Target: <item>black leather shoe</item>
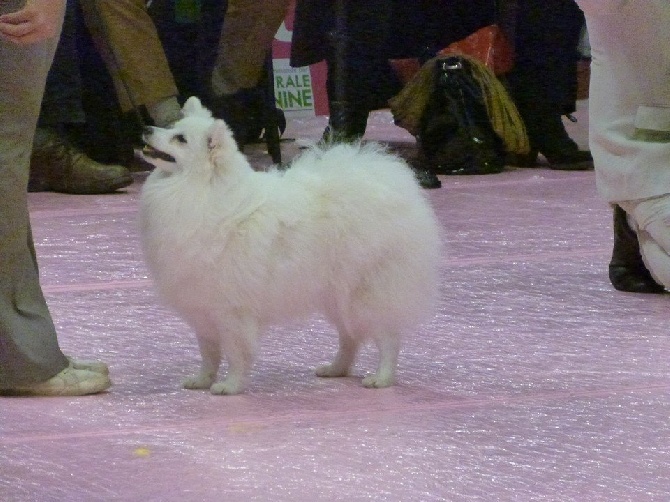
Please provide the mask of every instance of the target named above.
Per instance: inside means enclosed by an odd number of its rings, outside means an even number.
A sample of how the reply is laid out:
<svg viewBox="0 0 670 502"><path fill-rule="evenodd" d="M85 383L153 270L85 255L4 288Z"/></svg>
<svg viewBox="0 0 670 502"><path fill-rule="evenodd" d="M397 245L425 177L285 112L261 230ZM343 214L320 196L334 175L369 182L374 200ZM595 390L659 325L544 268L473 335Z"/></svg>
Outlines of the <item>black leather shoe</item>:
<svg viewBox="0 0 670 502"><path fill-rule="evenodd" d="M548 163L548 167L553 170L578 171L593 170L593 160L590 151L569 148L563 151L555 151L552 153L543 153ZM508 165L518 167L538 167L538 150L533 150L526 155L516 154L508 154L504 162Z"/></svg>
<svg viewBox="0 0 670 502"><path fill-rule="evenodd" d="M642 270L620 265L609 265L609 278L614 288L619 291L637 293L660 294L665 292L665 288L654 280L646 269Z"/></svg>
<svg viewBox="0 0 670 502"><path fill-rule="evenodd" d="M417 154L416 149L405 150L394 145L390 150L405 159L405 160L410 168L414 173L416 179L422 188L427 189L436 189L441 188L442 184L437 175L438 173L425 160L421 154Z"/></svg>
<svg viewBox="0 0 670 502"><path fill-rule="evenodd" d="M613 228L614 232L614 241L612 257L609 266L609 279L616 290L627 292L658 294L665 292L665 288L654 280L641 258L637 235L628 224L625 211L619 206L614 206Z"/></svg>
<svg viewBox="0 0 670 502"><path fill-rule="evenodd" d="M245 102L237 94L232 95L226 95L210 98L206 104L216 118L223 119L231 130L239 148L242 151L245 145L251 142L252 130L251 124L256 123L259 119L258 113L248 110Z"/></svg>
<svg viewBox="0 0 670 502"><path fill-rule="evenodd" d="M510 153L506 154L505 159L505 165L517 167L530 168L537 167L538 155L538 150L531 150L529 153L525 154Z"/></svg>
<svg viewBox="0 0 670 502"><path fill-rule="evenodd" d="M345 142L359 142L365 133L369 112L368 108L343 101L329 101L330 112L329 121L323 133L321 141L322 144L329 144Z"/></svg>
<svg viewBox="0 0 670 502"><path fill-rule="evenodd" d="M28 192L50 191L71 194L99 194L112 193L133 183L133 179L129 170L123 166L102 164L91 159L83 152L54 131L42 128L37 128L31 158Z"/></svg>
<svg viewBox="0 0 670 502"><path fill-rule="evenodd" d="M537 94L533 92L534 85L524 85L518 84L514 89L513 93L517 107L524 121L532 150L530 154L513 160L508 164L521 167L536 167L538 151L546 158L550 169L555 170L574 171L593 170L593 162L590 151L580 150L576 143L567 132L561 115L552 104L539 99Z"/></svg>
<svg viewBox="0 0 670 502"><path fill-rule="evenodd" d="M580 171L593 169L593 159L590 151L575 149L565 149L567 150L552 152L542 152L549 164L549 168L553 170Z"/></svg>
<svg viewBox="0 0 670 502"><path fill-rule="evenodd" d="M427 189L434 189L441 188L442 184L437 175L433 171L426 169L413 169L415 176L419 183L422 188Z"/></svg>
<svg viewBox="0 0 670 502"><path fill-rule="evenodd" d="M256 87L251 89L243 89L234 94L217 96L209 96L204 102L216 118L222 118L231 129L240 150L243 150L246 145L257 143L261 140L266 124L266 115L271 110L265 105L263 94L260 88ZM285 114L282 110L277 108L274 112L279 135L281 137L287 126Z"/></svg>

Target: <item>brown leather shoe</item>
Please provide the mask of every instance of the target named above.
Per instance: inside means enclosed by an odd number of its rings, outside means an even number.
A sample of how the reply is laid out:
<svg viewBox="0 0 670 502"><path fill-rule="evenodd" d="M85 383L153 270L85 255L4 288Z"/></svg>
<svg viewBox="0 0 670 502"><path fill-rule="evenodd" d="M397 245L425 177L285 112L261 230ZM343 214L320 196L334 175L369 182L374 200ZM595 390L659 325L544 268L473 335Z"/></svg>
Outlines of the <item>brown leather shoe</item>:
<svg viewBox="0 0 670 502"><path fill-rule="evenodd" d="M37 128L31 157L30 174L28 191L33 192L50 191L71 194L102 194L114 192L131 184L133 180L129 170L123 166L102 164L93 160L54 131L42 128Z"/></svg>

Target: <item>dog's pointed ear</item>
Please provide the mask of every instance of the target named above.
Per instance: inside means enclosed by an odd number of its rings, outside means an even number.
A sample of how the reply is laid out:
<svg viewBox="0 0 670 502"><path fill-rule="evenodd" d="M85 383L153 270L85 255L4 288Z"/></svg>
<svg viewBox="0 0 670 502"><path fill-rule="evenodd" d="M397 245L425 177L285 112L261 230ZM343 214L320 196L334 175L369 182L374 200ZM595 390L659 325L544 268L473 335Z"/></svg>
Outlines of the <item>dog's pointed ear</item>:
<svg viewBox="0 0 670 502"><path fill-rule="evenodd" d="M212 116L211 112L206 108L202 104L199 98L195 96L190 96L185 103L182 108L182 114L185 116L199 116L204 118L208 118Z"/></svg>
<svg viewBox="0 0 670 502"><path fill-rule="evenodd" d="M225 147L229 142L233 142L234 140L228 127L222 120L218 119L210 126L208 133L208 145L211 152Z"/></svg>

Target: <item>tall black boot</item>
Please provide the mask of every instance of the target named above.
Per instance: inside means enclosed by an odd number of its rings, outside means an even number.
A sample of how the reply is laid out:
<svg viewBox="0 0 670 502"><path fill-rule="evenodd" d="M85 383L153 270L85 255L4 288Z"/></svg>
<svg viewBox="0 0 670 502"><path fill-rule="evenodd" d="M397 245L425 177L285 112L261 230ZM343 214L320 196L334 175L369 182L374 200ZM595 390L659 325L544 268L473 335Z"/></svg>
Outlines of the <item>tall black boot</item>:
<svg viewBox="0 0 670 502"><path fill-rule="evenodd" d="M644 263L640 254L638 238L635 232L628 224L625 211L619 206L615 204L613 221L614 239L612 256L609 266L609 279L616 290L627 292L662 294L666 289L654 280Z"/></svg>

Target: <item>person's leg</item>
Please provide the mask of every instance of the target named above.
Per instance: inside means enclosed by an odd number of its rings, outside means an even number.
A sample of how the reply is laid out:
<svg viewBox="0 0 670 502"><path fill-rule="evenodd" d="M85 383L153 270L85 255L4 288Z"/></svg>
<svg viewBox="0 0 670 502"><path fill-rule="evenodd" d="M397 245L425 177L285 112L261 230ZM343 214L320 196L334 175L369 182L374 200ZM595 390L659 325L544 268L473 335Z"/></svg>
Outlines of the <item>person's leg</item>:
<svg viewBox="0 0 670 502"><path fill-rule="evenodd" d="M577 79L578 42L584 22L583 15L573 0L556 0L549 4L541 0L529 0L519 3L515 29L515 66L507 76L510 92L525 123L533 153L526 158L513 163L526 166L535 166L538 151L543 154L552 169L567 170L581 170L594 168L589 151L581 151L565 129L562 116L575 110Z"/></svg>
<svg viewBox="0 0 670 502"><path fill-rule="evenodd" d="M271 49L274 36L286 14L289 0L260 1L254 0L228 0L216 56L209 81L209 85L204 97L206 105L210 107L215 115L224 119L232 128L236 139L241 146L258 139L261 131L265 126L264 119L267 106L267 98L266 89L260 84L266 60Z"/></svg>
<svg viewBox="0 0 670 502"><path fill-rule="evenodd" d="M619 203L627 214L632 227L636 230L640 245L640 252L645 264L653 278L667 289L670 288L670 194L639 201L626 201Z"/></svg>
<svg viewBox="0 0 670 502"><path fill-rule="evenodd" d="M365 132L369 112L387 105L388 100L402 88L402 84L390 65L384 50L391 33L393 17L393 4L385 0L376 0L363 3L344 0L342 11L332 10L333 24L330 39L331 45L327 51L327 92L330 111L329 124L324 134L324 139L349 141L360 139Z"/></svg>
<svg viewBox="0 0 670 502"><path fill-rule="evenodd" d="M82 123L86 120L83 106L81 101L82 81L77 58L76 19L77 14L76 5L76 0L67 0L65 15L61 35L55 52L54 59L48 74L37 126L44 127L55 127L65 123Z"/></svg>
<svg viewBox="0 0 670 502"><path fill-rule="evenodd" d="M47 41L21 47L0 39L0 74L13 77L0 79L0 264L0 382L0 394L61 395L81 395L99 392L110 386L104 364L71 361L60 350L54 325L41 289L37 264L30 226L26 190L28 179L32 141L38 117L47 74L56 48L57 37ZM0 13L15 11L24 5L23 0L10 0L0 4Z"/></svg>
<svg viewBox="0 0 670 502"><path fill-rule="evenodd" d="M217 56L212 75L212 91L217 96L236 93L240 90L253 88L258 84L262 71L264 62L275 35L286 14L289 0L229 0L224 20Z"/></svg>
<svg viewBox="0 0 670 502"><path fill-rule="evenodd" d="M615 289L626 292L643 293L661 293L666 289L654 280L646 266L641 255L638 235L628 222L626 213L620 205L613 205L613 247L611 259L608 268L608 275L611 283Z"/></svg>
<svg viewBox="0 0 670 502"><path fill-rule="evenodd" d="M134 106L145 105L156 125L164 126L179 118L179 104L177 100L178 91L171 72L155 26L147 10L144 0L80 0L86 24L113 78L120 105L124 112L130 111Z"/></svg>
<svg viewBox="0 0 670 502"><path fill-rule="evenodd" d="M113 192L132 183L133 179L128 169L120 165L107 165L96 162L75 144L72 132L77 127L81 128L86 121L82 97L82 78L78 64L77 35L77 12L75 0L68 0L66 8L62 32L48 76L38 123L38 129L34 140L30 168L29 191L54 191L66 193L92 194Z"/></svg>
<svg viewBox="0 0 670 502"><path fill-rule="evenodd" d="M326 51L327 75L326 83L329 109L329 122L322 136L322 143L357 142L364 136L370 111L388 106L388 101L402 89L402 83L389 62L386 45L393 36L395 3L387 0L372 0L362 2L343 0L339 5L342 9L334 8L330 14L331 25L328 29L330 44ZM419 163L413 169L420 185L425 188L440 188L441 183L436 174Z"/></svg>
<svg viewBox="0 0 670 502"><path fill-rule="evenodd" d="M0 264L0 373L0 388L47 380L68 366L68 361L59 348L55 329L40 287L39 278L32 241L27 203L27 188L32 140L40 108L43 90L39 83L45 81L56 45L56 39L49 42L26 46L17 46L5 41L0 41L0 74L11 78L0 78ZM0 13L13 11L21 5L20 1L0 2Z"/></svg>

